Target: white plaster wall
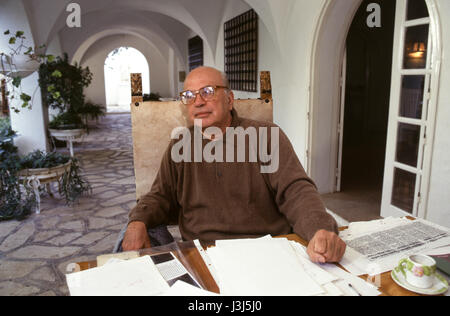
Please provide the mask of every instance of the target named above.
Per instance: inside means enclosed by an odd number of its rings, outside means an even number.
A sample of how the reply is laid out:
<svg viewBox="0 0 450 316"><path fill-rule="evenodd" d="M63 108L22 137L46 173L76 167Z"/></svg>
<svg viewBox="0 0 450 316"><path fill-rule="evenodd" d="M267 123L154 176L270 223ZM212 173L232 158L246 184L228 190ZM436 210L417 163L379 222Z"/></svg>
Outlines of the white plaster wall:
<svg viewBox="0 0 450 316"><path fill-rule="evenodd" d="M86 99L104 105L106 105L104 71L104 63L107 56L113 49L123 46L127 46L132 47L138 50L146 57L149 64L149 68L151 88L151 92L157 92L164 97L173 97L173 86L171 86L171 80L169 77L169 68L168 59L161 54L159 50L145 42L141 39L135 36L129 35L116 35L104 38L92 45L86 53L81 61L82 67L89 67L93 75L93 79L91 85L85 89ZM169 48L160 47L160 49L169 55Z"/></svg>
<svg viewBox="0 0 450 316"><path fill-rule="evenodd" d="M23 91L33 97L33 105L31 110L26 109L22 109L20 113L14 113L12 110L10 116L12 128L20 135L14 140L15 145L18 147L20 155L25 155L35 150L48 151L48 147L45 122L46 122L47 111L44 111L41 100L41 96L40 89L37 82L39 77L38 72L35 72L22 80L22 87Z"/></svg>
<svg viewBox="0 0 450 316"><path fill-rule="evenodd" d="M306 0L286 0L280 1L268 0L274 23L274 30L269 30L270 34L277 34L272 47L265 47L265 49L271 51L276 59L273 63L272 70L272 86L274 101L274 121L285 131L302 163L306 168L306 158L308 127L307 117L309 98L311 55L314 36L321 10L325 0L310 1Z"/></svg>
<svg viewBox="0 0 450 316"><path fill-rule="evenodd" d="M42 105L40 90L38 86L38 72L34 73L23 79L21 86L22 92L26 93L32 97L32 110L21 109L20 113L15 113L12 110L10 115L12 128L20 135L14 140L15 145L19 148L19 153L23 155L38 149L44 151L48 150L47 136L46 135L45 120L46 112ZM8 43L10 37L2 35L8 28L13 35L17 31L24 31L24 35L27 39L25 42L26 47L30 46L34 47L33 37L24 8L21 1L7 0L1 1L0 20L0 51L9 52ZM21 102L13 101L10 104L20 109Z"/></svg>

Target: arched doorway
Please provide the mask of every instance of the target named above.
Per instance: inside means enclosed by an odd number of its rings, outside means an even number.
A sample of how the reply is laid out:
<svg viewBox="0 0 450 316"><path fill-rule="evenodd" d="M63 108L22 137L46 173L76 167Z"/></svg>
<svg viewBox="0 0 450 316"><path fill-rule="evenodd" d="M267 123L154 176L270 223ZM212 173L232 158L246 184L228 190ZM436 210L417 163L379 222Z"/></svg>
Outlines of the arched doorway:
<svg viewBox="0 0 450 316"><path fill-rule="evenodd" d="M427 187L429 179L432 144L431 139L434 134L435 106L439 74L438 61L441 55L439 26L435 7L432 0L419 0L413 1L397 0L396 4L392 75L392 82L390 91L388 125L385 150L384 173L382 192L381 215L412 215L426 218L425 214ZM342 75L346 69L342 67L345 54L347 35L356 12L363 2L359 0L337 0L329 3L324 7L316 34L312 56L313 64L311 75L311 93L308 150L308 171L315 181L321 193L325 194L338 192L337 185L340 180L340 160L342 153L340 149L340 141L343 130L341 116L345 119L345 115L341 115L342 93L341 85L345 85ZM415 118L400 116L400 101L405 85L411 84L409 75L425 75L421 102L424 106L422 116ZM405 48L413 49L418 46L418 53L423 47L429 52L427 61L422 68L414 67L408 70L402 63ZM423 29L427 29L428 41L425 45L421 45L424 41L411 42L407 35L409 29L419 26ZM408 156L417 156L413 166L398 161L403 151L409 151ZM412 7L424 7L429 9L426 16L407 19L407 15L420 9ZM402 199L408 202L409 210L398 208L394 203ZM433 87L431 96L426 93L427 87ZM371 13L364 8L366 17ZM347 196L350 202L355 201L351 196ZM417 86L418 91L423 86ZM411 152L418 149L416 153Z"/></svg>
<svg viewBox="0 0 450 316"><path fill-rule="evenodd" d="M378 28L367 22L369 14L367 10L374 1L364 0L357 11L348 33L346 41L346 56L343 66L343 75L341 113L339 121L340 133L336 183L335 191L340 193L324 196L334 211L344 213L350 221L366 220L378 218L380 214L385 158L390 96L396 0L385 0L379 3L379 15ZM333 200L339 197L339 204Z"/></svg>
<svg viewBox="0 0 450 316"><path fill-rule="evenodd" d="M143 94L150 94L150 84L149 65L144 55L139 51L131 47L119 47L110 52L105 60L104 68L105 76L105 89L107 112L130 112L131 96L131 90L130 73L142 73Z"/></svg>

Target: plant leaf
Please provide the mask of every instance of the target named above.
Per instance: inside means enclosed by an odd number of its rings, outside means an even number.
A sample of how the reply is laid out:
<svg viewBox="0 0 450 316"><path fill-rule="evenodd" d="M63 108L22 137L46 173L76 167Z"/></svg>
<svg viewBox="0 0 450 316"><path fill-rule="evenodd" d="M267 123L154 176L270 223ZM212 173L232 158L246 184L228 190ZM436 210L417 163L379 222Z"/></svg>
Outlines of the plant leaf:
<svg viewBox="0 0 450 316"><path fill-rule="evenodd" d="M12 82L13 86L14 86L18 88L19 88L19 87L21 84L22 78L20 77L14 77Z"/></svg>
<svg viewBox="0 0 450 316"><path fill-rule="evenodd" d="M9 40L9 44L15 44L16 42L16 38L15 37L11 37Z"/></svg>
<svg viewBox="0 0 450 316"><path fill-rule="evenodd" d="M25 102L27 102L31 100L31 96L27 95L29 94L23 93L20 95L20 99Z"/></svg>
<svg viewBox="0 0 450 316"><path fill-rule="evenodd" d="M58 70L56 70L50 75L53 77L60 78L62 77L62 73Z"/></svg>

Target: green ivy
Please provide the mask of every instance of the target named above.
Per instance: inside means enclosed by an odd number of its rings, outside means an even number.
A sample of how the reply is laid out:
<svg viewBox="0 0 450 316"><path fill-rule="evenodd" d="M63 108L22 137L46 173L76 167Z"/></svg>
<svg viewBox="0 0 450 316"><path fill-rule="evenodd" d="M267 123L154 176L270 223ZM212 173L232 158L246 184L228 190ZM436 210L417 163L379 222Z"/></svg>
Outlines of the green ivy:
<svg viewBox="0 0 450 316"><path fill-rule="evenodd" d="M36 199L32 190L26 188L22 191L17 173L21 169L20 160L17 147L13 143L13 139L17 136L16 132L12 130L8 119L0 119L0 220L17 219L22 219L27 217L35 206Z"/></svg>

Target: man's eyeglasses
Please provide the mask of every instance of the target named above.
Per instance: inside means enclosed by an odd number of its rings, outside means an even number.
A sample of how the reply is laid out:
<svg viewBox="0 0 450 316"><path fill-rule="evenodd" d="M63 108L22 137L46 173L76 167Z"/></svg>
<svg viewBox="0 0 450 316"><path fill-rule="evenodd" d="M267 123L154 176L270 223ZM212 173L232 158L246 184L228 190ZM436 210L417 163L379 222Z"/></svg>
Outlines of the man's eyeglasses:
<svg viewBox="0 0 450 316"><path fill-rule="evenodd" d="M181 101L184 105L189 105L194 103L198 94L204 99L202 100L208 101L212 99L215 96L217 89L228 89L228 87L222 86L207 86L195 91L187 90L180 93L180 97Z"/></svg>

